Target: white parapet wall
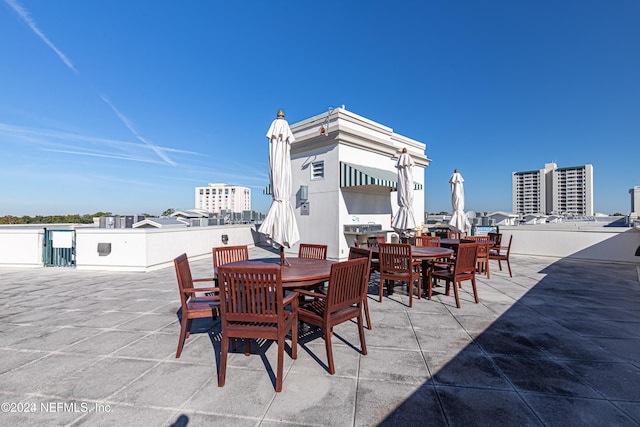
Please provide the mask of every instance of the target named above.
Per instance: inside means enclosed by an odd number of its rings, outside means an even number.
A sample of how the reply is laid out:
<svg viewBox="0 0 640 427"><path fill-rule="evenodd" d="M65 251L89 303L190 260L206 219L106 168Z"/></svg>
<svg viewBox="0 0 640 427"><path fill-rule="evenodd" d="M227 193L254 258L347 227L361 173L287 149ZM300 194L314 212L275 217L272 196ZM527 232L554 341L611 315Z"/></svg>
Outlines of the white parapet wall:
<svg viewBox="0 0 640 427"><path fill-rule="evenodd" d="M43 267L43 245L44 233L42 228L21 229L10 227L2 227L0 230L0 266L23 267L28 268L39 267Z"/></svg>
<svg viewBox="0 0 640 427"><path fill-rule="evenodd" d="M147 271L168 266L172 263L174 258L183 253L194 259L203 256L211 256L212 248L216 247L241 245L254 246L259 238L256 233L254 225L229 225L225 226L198 227L170 229L87 229L77 230L76 239L77 254L76 263L78 269L134 271ZM99 254L98 248L99 243L110 244L110 254Z"/></svg>
<svg viewBox="0 0 640 427"><path fill-rule="evenodd" d="M503 235L502 246L508 245L509 236L513 235L511 254L531 255L567 259L573 259L623 263L640 264L640 257L634 255L640 244L640 232L634 228L616 227L598 227L543 224L542 225L508 226L501 226L500 231Z"/></svg>
<svg viewBox="0 0 640 427"><path fill-rule="evenodd" d="M146 271L171 266L174 258L184 252L192 259L211 257L211 248L229 245L246 245L250 247L264 242L254 225L227 225L219 226L166 229L120 229L76 228L76 268L91 270ZM548 225L516 226L501 226L500 231L503 235L503 245L507 245L509 236L513 235L512 254L551 257L561 259L575 259L640 265L640 257L635 255L640 245L640 230L630 227L561 227ZM43 228L22 228L0 227L0 267L17 267L34 268L43 266ZM110 246L109 253L99 252L98 247L100 243ZM229 237L225 244L223 235ZM67 225L65 229L74 228Z"/></svg>
<svg viewBox="0 0 640 427"><path fill-rule="evenodd" d="M76 268L92 270L145 271L171 266L174 258L183 253L194 259L201 257L211 257L212 247L243 245L252 247L261 242L261 236L256 231L255 224L163 229L148 228L130 229L78 228L68 225L59 226L60 229L76 229ZM30 268L43 267L43 253L44 227L0 227L0 267L19 267ZM49 225L48 229L54 230L58 227ZM108 246L108 252L98 250Z"/></svg>

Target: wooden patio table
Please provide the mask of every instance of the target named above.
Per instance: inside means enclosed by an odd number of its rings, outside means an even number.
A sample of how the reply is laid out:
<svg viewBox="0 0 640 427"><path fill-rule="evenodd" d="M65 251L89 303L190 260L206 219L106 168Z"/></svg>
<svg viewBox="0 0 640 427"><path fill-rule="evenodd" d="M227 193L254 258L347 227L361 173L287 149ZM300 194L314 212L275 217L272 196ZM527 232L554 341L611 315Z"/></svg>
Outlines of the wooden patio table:
<svg viewBox="0 0 640 427"><path fill-rule="evenodd" d="M413 258L422 262L422 283L424 284L428 283L428 262L434 260L444 258L450 258L454 252L452 249L441 247L411 246L411 252ZM377 259L379 258L379 247L370 247L369 249L372 253L372 258ZM387 283L387 293L391 296L393 293L393 283Z"/></svg>
<svg viewBox="0 0 640 427"><path fill-rule="evenodd" d="M328 260L293 258L286 258L290 265L281 266L281 276L283 288L288 289L292 289L302 287L307 287L326 282L330 277L331 266L335 262ZM251 267L262 268L267 267L280 266L280 258L261 258L241 261L225 264L224 267Z"/></svg>
<svg viewBox="0 0 640 427"><path fill-rule="evenodd" d="M461 240L466 241L470 241L473 239L458 239L442 238L441 240L440 238L440 243L441 247L453 248L457 247L460 243ZM489 246L495 245L495 241L491 240L489 240Z"/></svg>

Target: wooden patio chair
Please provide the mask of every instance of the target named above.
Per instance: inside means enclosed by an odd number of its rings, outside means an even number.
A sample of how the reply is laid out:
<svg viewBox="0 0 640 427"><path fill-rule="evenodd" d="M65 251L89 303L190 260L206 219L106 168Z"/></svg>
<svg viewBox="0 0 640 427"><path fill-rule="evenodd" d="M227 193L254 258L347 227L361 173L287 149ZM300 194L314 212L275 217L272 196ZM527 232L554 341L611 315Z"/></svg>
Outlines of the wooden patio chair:
<svg viewBox="0 0 640 427"><path fill-rule="evenodd" d="M475 241L478 245L477 257L476 261L477 267L477 272L481 274L485 274L487 277L487 279L490 279L489 256L490 246L490 239L488 235L484 236L468 236L467 239Z"/></svg>
<svg viewBox="0 0 640 427"><path fill-rule="evenodd" d="M218 386L222 387L225 383L229 339L238 338L245 339L245 355L250 355L250 339L264 339L277 341L278 348L275 392L280 392L282 388L285 336L290 330L292 335L291 354L292 359L297 359L298 317L298 293L293 291L284 298L280 267L242 268L220 266L218 273L218 280L220 284L222 328L220 367ZM292 310L284 310L289 304Z"/></svg>
<svg viewBox="0 0 640 427"><path fill-rule="evenodd" d="M513 235L510 235L508 246L499 248L500 250L490 250L489 255L489 260L498 260L499 268L502 272L501 261L506 261L510 277L512 277L512 272L511 270L509 256L510 258L510 251ZM505 250L507 251L502 253L501 250Z"/></svg>
<svg viewBox="0 0 640 427"><path fill-rule="evenodd" d="M363 258L368 260L369 264L368 271L369 269L369 274L367 278L367 286L365 289L365 294L363 295L365 316L367 327L370 331L372 329L369 311L368 300L368 284L370 280L370 276L373 271L371 265L372 254L370 250L363 248L359 248L351 247L348 258L349 260Z"/></svg>
<svg viewBox="0 0 640 427"><path fill-rule="evenodd" d="M490 246L490 250L495 250L499 255L502 243L502 235L501 233L493 232L489 232L488 234L489 240L493 242L494 243Z"/></svg>
<svg viewBox="0 0 640 427"><path fill-rule="evenodd" d="M455 250L456 255L455 259L452 263L450 269L434 269L429 272L429 283L434 279L441 279L446 281L446 288L445 295L449 297L450 291L450 284L453 284L455 298L457 308L460 308L460 304L458 288L462 281L471 280L476 304L479 303L477 291L475 275L476 271L476 256L478 245L475 243L460 243ZM428 285L428 299L431 300L432 294L432 289Z"/></svg>
<svg viewBox="0 0 640 427"><path fill-rule="evenodd" d="M384 236L371 236L367 238L367 247L369 248L374 247L378 247L380 243L385 243L385 239ZM372 272L379 272L380 270L379 256L372 258L371 264L371 268Z"/></svg>
<svg viewBox="0 0 640 427"><path fill-rule="evenodd" d="M187 255L184 253L174 259L174 263L180 296L181 304L181 327L178 345L176 354L176 358L180 357L185 341L190 335L190 331L193 319L210 317L213 319L219 311L220 303L220 298L216 295L219 291L219 287L194 288L194 281L192 277ZM214 294L209 296L197 296L201 293L209 293ZM200 279L203 281L207 281L211 283L211 279Z"/></svg>
<svg viewBox="0 0 640 427"><path fill-rule="evenodd" d="M392 287L396 281L406 282L408 284L409 300L409 307L412 307L414 281L417 282L418 299L421 299L421 288L420 284L421 276L420 268L421 264L419 261L414 261L411 251L411 245L407 244L399 244L387 243L379 245L380 273L380 279L379 302L382 302L384 284L386 280L390 280Z"/></svg>
<svg viewBox="0 0 640 427"><path fill-rule="evenodd" d="M212 251L213 253L213 260L214 272L216 272L220 266L230 263L234 262L247 260L249 259L248 248L246 245L241 245L239 246L234 246L214 247Z"/></svg>
<svg viewBox="0 0 640 427"><path fill-rule="evenodd" d="M421 236L415 236L415 246L432 247L440 247L440 236L423 235ZM445 268L448 268L447 260L445 259L443 260L423 260L421 269ZM424 284L423 282L422 287L428 286L430 284Z"/></svg>
<svg viewBox="0 0 640 427"><path fill-rule="evenodd" d="M386 240L384 236L370 236L372 237L367 237L367 246L370 247L378 246L382 243L386 243Z"/></svg>
<svg viewBox="0 0 640 427"><path fill-rule="evenodd" d="M447 238L450 239L463 239L466 237L466 233L464 232L457 232L450 230L448 230L447 233Z"/></svg>
<svg viewBox="0 0 640 427"><path fill-rule="evenodd" d="M331 340L334 326L350 320L356 317L358 326L362 355L367 354L362 315L363 308L362 306L368 285L369 271L369 260L364 258L360 258L332 264L330 279L326 295L301 289L296 291L313 298L313 300L301 306L298 311L299 320L323 329L328 365L328 372L333 375L335 371Z"/></svg>
<svg viewBox="0 0 640 427"><path fill-rule="evenodd" d="M420 236L416 236L414 242L415 240L415 246L432 247L440 247L440 237L436 236L424 235Z"/></svg>
<svg viewBox="0 0 640 427"><path fill-rule="evenodd" d="M299 258L312 259L322 259L327 260L327 245L311 244L301 243L299 247L299 251L298 256Z"/></svg>

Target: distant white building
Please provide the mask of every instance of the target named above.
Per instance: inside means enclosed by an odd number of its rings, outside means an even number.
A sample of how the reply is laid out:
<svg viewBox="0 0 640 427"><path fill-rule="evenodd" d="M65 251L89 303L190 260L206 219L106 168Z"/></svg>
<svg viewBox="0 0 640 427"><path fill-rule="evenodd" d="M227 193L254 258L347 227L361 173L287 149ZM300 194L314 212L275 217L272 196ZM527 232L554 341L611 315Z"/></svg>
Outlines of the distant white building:
<svg viewBox="0 0 640 427"><path fill-rule="evenodd" d="M594 212L593 187L593 166L589 164L582 166L560 168L554 163L547 163L544 169L512 173L512 211L521 214L550 214L554 213L593 216Z"/></svg>
<svg viewBox="0 0 640 427"><path fill-rule="evenodd" d="M489 213L485 216L493 220L494 224L498 226L508 226L517 225L518 221L518 215L513 213L512 213L498 211L496 212Z"/></svg>
<svg viewBox="0 0 640 427"><path fill-rule="evenodd" d="M634 186L633 188L629 190L629 192L631 196L631 217L636 218L640 217L640 186Z"/></svg>
<svg viewBox="0 0 640 427"><path fill-rule="evenodd" d="M248 187L238 186L233 186L221 183L210 183L205 187L195 187L195 210L199 209L214 213L218 213L223 210L229 211L235 213L239 213L251 210L251 191Z"/></svg>

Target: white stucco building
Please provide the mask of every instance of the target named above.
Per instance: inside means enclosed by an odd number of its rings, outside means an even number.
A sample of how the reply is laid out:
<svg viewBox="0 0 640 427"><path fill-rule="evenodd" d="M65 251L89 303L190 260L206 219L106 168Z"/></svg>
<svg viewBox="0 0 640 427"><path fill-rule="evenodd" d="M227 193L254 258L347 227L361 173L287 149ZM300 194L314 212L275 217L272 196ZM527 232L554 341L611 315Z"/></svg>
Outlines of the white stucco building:
<svg viewBox="0 0 640 427"><path fill-rule="evenodd" d="M431 161L425 154L426 144L395 133L392 128L380 124L341 108L337 108L294 124L289 124L296 140L291 146L292 180L293 188L291 198L296 215L302 243L326 244L328 248L328 259L345 260L355 239L364 240L368 234L387 234L387 240L391 240L391 217L398 211L396 186L397 178L396 161L404 147L415 163L413 170L414 190L413 210L417 225L421 224L424 208L424 171ZM298 244L286 252L297 253Z"/></svg>
<svg viewBox="0 0 640 427"><path fill-rule="evenodd" d="M195 187L195 209L201 209L210 212L219 213L222 209L236 213L240 213L251 209L251 192L250 188L241 186L233 186L222 183L210 183L205 187Z"/></svg>

